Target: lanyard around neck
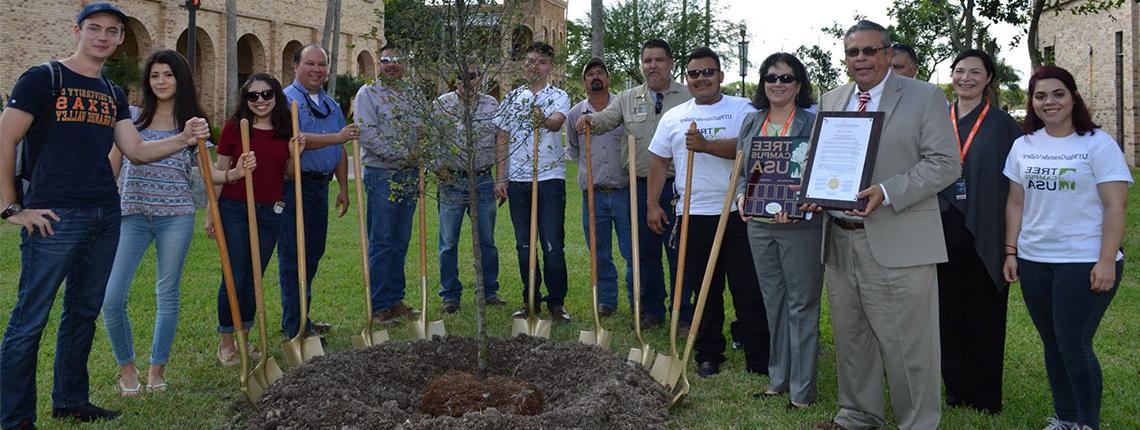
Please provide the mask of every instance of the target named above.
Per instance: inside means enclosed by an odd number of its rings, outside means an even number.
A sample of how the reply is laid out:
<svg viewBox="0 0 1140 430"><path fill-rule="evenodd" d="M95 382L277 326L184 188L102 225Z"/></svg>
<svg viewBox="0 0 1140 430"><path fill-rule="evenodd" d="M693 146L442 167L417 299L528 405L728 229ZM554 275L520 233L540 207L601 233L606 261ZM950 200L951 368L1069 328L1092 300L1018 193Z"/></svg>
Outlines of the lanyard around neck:
<svg viewBox="0 0 1140 430"><path fill-rule="evenodd" d="M954 130L954 135L960 146L960 157L963 163L972 144L976 134L985 117L988 113L990 109L990 104L987 97L983 108L973 126L964 143L960 140L960 136L957 122L958 118L956 114L957 110L957 102L951 106L950 114Z"/></svg>
<svg viewBox="0 0 1140 430"><path fill-rule="evenodd" d="M783 126L778 137L783 137L787 136L790 129L790 125L794 119L796 111L793 109ZM766 132L769 123L770 109L765 117L760 129L760 133L762 134Z"/></svg>

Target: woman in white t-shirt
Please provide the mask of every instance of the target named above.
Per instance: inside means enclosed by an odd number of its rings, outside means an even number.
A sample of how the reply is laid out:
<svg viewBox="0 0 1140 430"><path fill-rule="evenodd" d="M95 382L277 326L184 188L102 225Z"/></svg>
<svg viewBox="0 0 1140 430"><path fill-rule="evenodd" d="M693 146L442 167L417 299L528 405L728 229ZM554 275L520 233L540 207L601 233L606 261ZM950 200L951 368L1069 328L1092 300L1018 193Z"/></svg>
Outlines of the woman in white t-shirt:
<svg viewBox="0 0 1140 430"><path fill-rule="evenodd" d="M1069 71L1055 66L1043 66L1034 73L1029 82L1030 105L1024 127L1027 134L1014 142L1003 173L1011 180L1006 212L1006 231L1004 277L1010 283L1020 281L1026 305L1043 342L1046 368L1053 397L1055 416L1048 418L1046 429L1098 429L1103 378L1092 344L1096 329L1116 291L1123 269L1122 243L1128 187L1133 181L1121 150L1112 138L1096 127Z"/></svg>

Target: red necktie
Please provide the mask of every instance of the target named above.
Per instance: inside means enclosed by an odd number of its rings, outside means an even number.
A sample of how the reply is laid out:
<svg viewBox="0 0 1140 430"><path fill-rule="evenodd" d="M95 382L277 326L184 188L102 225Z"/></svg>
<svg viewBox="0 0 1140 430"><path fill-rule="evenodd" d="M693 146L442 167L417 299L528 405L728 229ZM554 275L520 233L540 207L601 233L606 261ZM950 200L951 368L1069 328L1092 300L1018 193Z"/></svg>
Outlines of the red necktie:
<svg viewBox="0 0 1140 430"><path fill-rule="evenodd" d="M857 111L861 112L865 112L868 104L871 99L871 95L867 92L858 92L858 100Z"/></svg>

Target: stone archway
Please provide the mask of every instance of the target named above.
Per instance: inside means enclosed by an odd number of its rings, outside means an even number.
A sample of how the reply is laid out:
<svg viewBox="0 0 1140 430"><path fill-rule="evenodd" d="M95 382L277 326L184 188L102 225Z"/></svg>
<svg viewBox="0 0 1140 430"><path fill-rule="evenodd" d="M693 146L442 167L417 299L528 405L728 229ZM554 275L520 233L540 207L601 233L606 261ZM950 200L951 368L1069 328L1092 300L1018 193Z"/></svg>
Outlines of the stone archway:
<svg viewBox="0 0 1140 430"><path fill-rule="evenodd" d="M534 37L533 32L529 27L519 24L521 25L516 26L512 32L511 45L511 60L520 61L524 58L526 50L533 42Z"/></svg>
<svg viewBox="0 0 1140 430"><path fill-rule="evenodd" d="M150 33L142 23L136 19L130 18L124 27L123 42L116 50L114 56L106 63L106 70L109 77L127 93L129 104L136 105L141 102L141 85L146 82L142 69L146 59L153 50L153 43Z"/></svg>
<svg viewBox="0 0 1140 430"><path fill-rule="evenodd" d="M239 38L237 42L238 66L237 75L238 73L238 85L244 84L250 75L257 73L268 73L266 57L264 46L257 36L251 33L247 33Z"/></svg>
<svg viewBox="0 0 1140 430"><path fill-rule="evenodd" d="M301 51L305 47L299 41L291 40L285 44L281 58L282 65L281 69L282 71L281 82L283 86L287 86L291 84L295 78L295 67L293 61L293 57Z"/></svg>
<svg viewBox="0 0 1140 430"><path fill-rule="evenodd" d="M196 53L194 54L195 68L193 72L198 91L199 100L203 107L212 118L220 119L224 112L225 97L219 97L216 89L215 78L218 66L215 60L215 48L212 40L206 31L198 26L196 33ZM189 59L187 44L188 29L182 31L176 42L176 50L184 56Z"/></svg>
<svg viewBox="0 0 1140 430"><path fill-rule="evenodd" d="M370 51L364 50L357 55L357 77L366 80L373 80L376 76L376 62Z"/></svg>

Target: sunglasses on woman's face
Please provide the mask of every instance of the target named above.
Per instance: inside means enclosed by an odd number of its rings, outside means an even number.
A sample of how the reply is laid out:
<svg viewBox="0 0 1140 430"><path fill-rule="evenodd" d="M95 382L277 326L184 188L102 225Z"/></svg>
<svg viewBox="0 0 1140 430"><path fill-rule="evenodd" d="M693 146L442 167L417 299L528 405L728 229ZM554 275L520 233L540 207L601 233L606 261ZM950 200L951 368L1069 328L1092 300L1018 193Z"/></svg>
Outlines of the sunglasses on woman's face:
<svg viewBox="0 0 1140 430"><path fill-rule="evenodd" d="M775 83L778 81L782 83L791 83L797 80L795 76L791 74L785 74L779 75L773 74L769 74L763 77L764 82L769 83Z"/></svg>
<svg viewBox="0 0 1140 430"><path fill-rule="evenodd" d="M268 90L256 91L250 91L245 94L246 100L249 102L256 102L259 96L266 101L273 100L275 95L273 90L267 89Z"/></svg>
<svg viewBox="0 0 1140 430"><path fill-rule="evenodd" d="M695 69L686 71L687 76L691 79L696 79L702 76L707 77L711 77L715 75L715 73L719 71L719 69L713 68L706 68L702 69Z"/></svg>

